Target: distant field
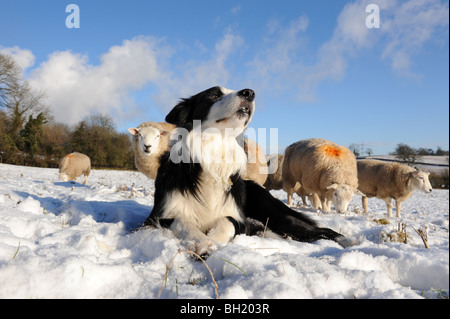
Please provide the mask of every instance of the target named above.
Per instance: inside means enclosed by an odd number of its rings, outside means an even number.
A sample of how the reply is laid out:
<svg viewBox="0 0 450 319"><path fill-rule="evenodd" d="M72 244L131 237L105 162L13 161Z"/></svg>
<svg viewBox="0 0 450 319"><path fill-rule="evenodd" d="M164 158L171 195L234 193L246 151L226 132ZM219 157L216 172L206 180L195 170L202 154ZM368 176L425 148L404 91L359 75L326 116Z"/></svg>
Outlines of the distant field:
<svg viewBox="0 0 450 319"><path fill-rule="evenodd" d="M449 156L421 156L418 160L417 168L427 171L434 172L438 173L444 170L449 170ZM372 155L374 156L360 157L361 158L367 158L383 160L388 161L398 161L394 155Z"/></svg>

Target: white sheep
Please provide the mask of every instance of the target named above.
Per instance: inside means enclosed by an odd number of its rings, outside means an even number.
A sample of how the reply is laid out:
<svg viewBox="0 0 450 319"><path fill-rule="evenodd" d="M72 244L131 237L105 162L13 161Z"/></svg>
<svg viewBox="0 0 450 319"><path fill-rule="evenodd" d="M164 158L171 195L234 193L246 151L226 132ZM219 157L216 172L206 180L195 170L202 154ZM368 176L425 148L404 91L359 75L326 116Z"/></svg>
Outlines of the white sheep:
<svg viewBox="0 0 450 319"><path fill-rule="evenodd" d="M288 205L292 205L292 194L300 187L304 188L304 191L308 193L315 193L319 196L323 210L329 213L331 204L333 203L335 210L340 213L346 212L350 201L355 193L362 194L357 190L358 184L356 158L352 152L346 148L327 140L314 138L300 141L291 145L286 149L282 172L283 180L283 187L288 194Z"/></svg>
<svg viewBox="0 0 450 319"><path fill-rule="evenodd" d="M59 179L65 182L72 180L78 181L76 180L80 175L84 175L85 179L84 185L87 185L87 179L90 173L91 167L91 161L89 157L83 154L76 152L66 155L60 162L59 169L59 173L58 175Z"/></svg>
<svg viewBox="0 0 450 319"><path fill-rule="evenodd" d="M359 160L357 163L359 184L358 188L365 196L362 197L362 203L365 214L368 212L368 197L376 197L384 200L387 206L388 217L392 217L392 207L393 209L392 199L395 199L396 209L396 216L400 218L401 210L401 203L410 197L414 190L419 190L429 194L433 189L429 181L429 173L417 170L407 165L393 162L385 162L377 160L368 159L364 160Z"/></svg>
<svg viewBox="0 0 450 319"><path fill-rule="evenodd" d="M269 167L274 167L278 168L274 172L267 175L267 179L263 186L268 190L278 190L283 188L282 173L282 167L284 158L284 154L271 154L266 157L267 165Z"/></svg>
<svg viewBox="0 0 450 319"><path fill-rule="evenodd" d="M175 125L167 123L151 122L146 122L141 124L136 128L129 128L128 131L133 135L132 142L132 146L135 157L135 164L137 169L151 179L155 179L156 177L159 166L159 157L165 152L169 150L170 134L176 127Z"/></svg>
<svg viewBox="0 0 450 319"><path fill-rule="evenodd" d="M276 190L283 189L282 169L284 160L284 154L271 154L266 157L268 166L278 167L277 170L273 173L267 175L267 179L263 186L268 190ZM321 208L320 200L316 193L309 193L305 192L304 188L300 187L295 187L294 192L299 196L300 196L304 205L307 205L306 198L307 196L310 201L312 206L317 209Z"/></svg>
<svg viewBox="0 0 450 319"><path fill-rule="evenodd" d="M267 179L267 167L266 158L261 148L256 141L246 138L244 138L244 149L248 159L247 163L246 170L242 177L245 180L252 180L259 184L263 186Z"/></svg>

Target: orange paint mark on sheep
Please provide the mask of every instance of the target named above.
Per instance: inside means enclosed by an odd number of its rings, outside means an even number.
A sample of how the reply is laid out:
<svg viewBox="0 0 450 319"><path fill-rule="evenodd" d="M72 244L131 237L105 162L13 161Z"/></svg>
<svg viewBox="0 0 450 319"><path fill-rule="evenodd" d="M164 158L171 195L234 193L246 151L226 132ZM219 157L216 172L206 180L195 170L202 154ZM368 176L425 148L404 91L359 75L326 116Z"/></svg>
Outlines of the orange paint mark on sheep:
<svg viewBox="0 0 450 319"><path fill-rule="evenodd" d="M70 154L66 156L66 157L70 158L75 156L72 154Z"/></svg>
<svg viewBox="0 0 450 319"><path fill-rule="evenodd" d="M322 147L322 150L326 155L331 156L338 157L342 154L342 150L339 148L338 148L332 146L326 145Z"/></svg>

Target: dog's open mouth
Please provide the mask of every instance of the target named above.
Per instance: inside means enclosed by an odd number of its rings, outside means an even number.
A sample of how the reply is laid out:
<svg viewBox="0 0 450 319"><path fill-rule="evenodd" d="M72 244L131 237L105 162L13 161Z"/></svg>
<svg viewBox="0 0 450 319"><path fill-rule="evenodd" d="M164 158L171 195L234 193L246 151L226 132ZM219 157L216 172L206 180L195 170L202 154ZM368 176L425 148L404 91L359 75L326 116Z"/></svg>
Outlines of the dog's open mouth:
<svg viewBox="0 0 450 319"><path fill-rule="evenodd" d="M247 118L247 119L249 118L251 114L251 110L250 106L246 105L242 105L236 112L235 111L232 115L228 117L217 120L216 123L218 123L226 121L232 117L235 116L239 119Z"/></svg>
<svg viewBox="0 0 450 319"><path fill-rule="evenodd" d="M236 114L238 118L248 117L250 114L250 108L247 106L242 106L235 112L235 116Z"/></svg>

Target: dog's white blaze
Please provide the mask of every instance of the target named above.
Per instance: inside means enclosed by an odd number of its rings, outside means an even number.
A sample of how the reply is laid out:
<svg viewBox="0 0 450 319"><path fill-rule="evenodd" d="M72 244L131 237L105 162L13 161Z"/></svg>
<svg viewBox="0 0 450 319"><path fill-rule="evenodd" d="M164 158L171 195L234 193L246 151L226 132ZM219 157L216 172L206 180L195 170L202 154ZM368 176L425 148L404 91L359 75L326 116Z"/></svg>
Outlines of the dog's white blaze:
<svg viewBox="0 0 450 319"><path fill-rule="evenodd" d="M203 170L217 181L228 183L229 177L237 173L241 175L245 172L247 163L247 157L243 148L237 142L235 135L222 135L219 130L208 129L201 132L194 130L189 133L188 138L188 144L192 158L199 161ZM225 187L226 191L230 187Z"/></svg>

